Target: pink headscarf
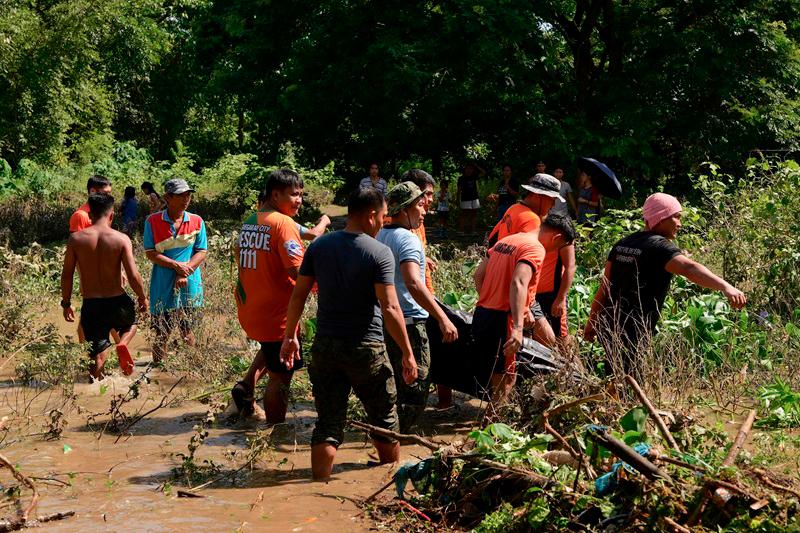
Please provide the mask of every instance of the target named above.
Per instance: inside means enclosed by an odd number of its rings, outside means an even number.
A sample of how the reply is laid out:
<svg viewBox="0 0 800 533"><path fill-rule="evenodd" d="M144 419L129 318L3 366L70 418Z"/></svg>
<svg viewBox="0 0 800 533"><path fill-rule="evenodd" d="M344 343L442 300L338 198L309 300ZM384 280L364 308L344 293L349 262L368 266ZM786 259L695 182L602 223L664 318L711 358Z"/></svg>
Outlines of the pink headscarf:
<svg viewBox="0 0 800 533"><path fill-rule="evenodd" d="M643 206L643 216L645 221L650 229L654 228L657 224L682 210L681 204L675 197L664 193L655 193L647 198Z"/></svg>

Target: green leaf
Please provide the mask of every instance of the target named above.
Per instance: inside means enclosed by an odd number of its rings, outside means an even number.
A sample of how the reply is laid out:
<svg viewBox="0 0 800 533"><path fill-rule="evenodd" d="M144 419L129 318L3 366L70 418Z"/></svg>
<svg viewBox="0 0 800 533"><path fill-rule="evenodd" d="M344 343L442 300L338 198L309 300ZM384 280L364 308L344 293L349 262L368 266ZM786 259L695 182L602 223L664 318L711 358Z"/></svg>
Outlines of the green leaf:
<svg viewBox="0 0 800 533"><path fill-rule="evenodd" d="M636 443L641 442L645 440L646 436L644 432L635 431L631 430L625 432L622 438L623 442L629 445L632 445Z"/></svg>
<svg viewBox="0 0 800 533"><path fill-rule="evenodd" d="M72 452L72 447L69 445L65 443L63 446L63 453L66 454Z"/></svg>
<svg viewBox="0 0 800 533"><path fill-rule="evenodd" d="M646 430L647 413L643 407L635 407L626 413L620 420L620 425L625 432L634 431L644 434Z"/></svg>

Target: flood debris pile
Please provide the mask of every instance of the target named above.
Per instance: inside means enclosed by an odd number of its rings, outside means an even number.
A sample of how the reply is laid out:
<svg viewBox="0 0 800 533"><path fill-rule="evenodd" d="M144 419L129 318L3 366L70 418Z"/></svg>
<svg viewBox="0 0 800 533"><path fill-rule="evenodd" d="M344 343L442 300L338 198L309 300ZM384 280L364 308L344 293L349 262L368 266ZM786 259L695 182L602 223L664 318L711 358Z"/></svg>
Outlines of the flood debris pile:
<svg viewBox="0 0 800 533"><path fill-rule="evenodd" d="M400 527L421 530L436 528L473 529L484 532L541 530L608 531L663 531L736 530L782 531L799 527L800 489L796 482L756 467L742 451L754 423L756 411L749 411L733 441L725 432L707 428L687 417L658 411L632 379L627 379L637 401L620 401L613 388L550 407L522 432L500 422L471 432L466 440L445 445L416 436L394 435L432 450L431 457L401 466L388 484L364 502L365 511L389 528ZM391 486L395 489L396 499L389 504L376 497ZM355 426L378 433L377 429L354 421Z"/></svg>

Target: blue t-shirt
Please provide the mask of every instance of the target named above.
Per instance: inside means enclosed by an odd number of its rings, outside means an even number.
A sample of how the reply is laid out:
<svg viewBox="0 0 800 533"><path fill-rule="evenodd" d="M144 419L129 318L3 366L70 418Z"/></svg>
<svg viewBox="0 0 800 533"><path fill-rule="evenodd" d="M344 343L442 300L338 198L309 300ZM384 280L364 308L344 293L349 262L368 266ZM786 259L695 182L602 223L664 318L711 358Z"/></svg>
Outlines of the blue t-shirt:
<svg viewBox="0 0 800 533"><path fill-rule="evenodd" d="M420 280L425 287L425 254L420 239L409 230L398 226L388 226L381 229L376 238L380 242L388 246L392 252L395 262L395 286L399 302L405 318L424 320L428 317L428 312L415 301L406 286L400 268L402 262L412 261L419 264Z"/></svg>
<svg viewBox="0 0 800 533"><path fill-rule="evenodd" d="M121 205L123 221L123 224L127 225L131 222L135 222L137 218L138 212L138 201L134 198L124 199Z"/></svg>
<svg viewBox="0 0 800 533"><path fill-rule="evenodd" d="M177 232L166 210L151 214L146 220L143 235L143 243L146 251L154 250L178 262L188 262L194 254L207 250L206 228L203 219L197 215L186 212ZM188 278L188 285L177 290L175 283L178 273L173 269L154 264L150 284L150 312L154 315L182 307L201 307L203 303L203 293L201 269L197 268Z"/></svg>

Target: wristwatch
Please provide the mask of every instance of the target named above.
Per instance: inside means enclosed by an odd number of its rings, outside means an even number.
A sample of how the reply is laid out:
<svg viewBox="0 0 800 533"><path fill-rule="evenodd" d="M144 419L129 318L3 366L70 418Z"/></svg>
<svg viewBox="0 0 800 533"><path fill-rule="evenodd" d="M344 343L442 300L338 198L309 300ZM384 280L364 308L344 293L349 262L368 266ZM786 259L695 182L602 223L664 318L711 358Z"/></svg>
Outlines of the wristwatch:
<svg viewBox="0 0 800 533"><path fill-rule="evenodd" d="M60 303L61 307L64 309L71 307L71 302L62 300Z"/></svg>

